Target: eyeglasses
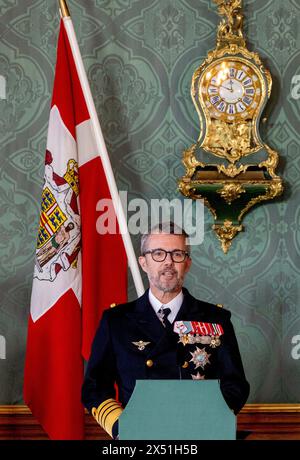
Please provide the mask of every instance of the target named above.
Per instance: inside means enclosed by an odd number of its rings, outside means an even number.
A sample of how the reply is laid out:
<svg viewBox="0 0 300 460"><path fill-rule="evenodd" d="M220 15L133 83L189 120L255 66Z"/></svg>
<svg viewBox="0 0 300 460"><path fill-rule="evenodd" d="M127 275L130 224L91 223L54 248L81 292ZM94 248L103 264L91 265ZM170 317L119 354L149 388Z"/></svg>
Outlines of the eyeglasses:
<svg viewBox="0 0 300 460"><path fill-rule="evenodd" d="M145 251L143 255L145 256L147 254L151 254L152 259L157 262L163 262L166 258L168 253L169 254L170 254L172 261L176 263L180 263L184 262L186 258L190 256L188 252L181 250L165 251L167 250L161 249L154 249L146 251Z"/></svg>

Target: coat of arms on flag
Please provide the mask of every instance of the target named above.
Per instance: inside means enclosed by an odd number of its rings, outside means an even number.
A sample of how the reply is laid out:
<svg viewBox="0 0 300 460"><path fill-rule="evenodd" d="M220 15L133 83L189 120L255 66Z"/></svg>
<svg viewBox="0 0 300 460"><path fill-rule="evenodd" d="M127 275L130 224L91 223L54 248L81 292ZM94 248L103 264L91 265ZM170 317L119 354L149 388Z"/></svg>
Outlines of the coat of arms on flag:
<svg viewBox="0 0 300 460"><path fill-rule="evenodd" d="M47 280L54 281L61 268L65 271L71 267L71 263L75 267L77 258L80 250L80 218L77 201L77 197L79 193L78 180L78 163L73 159L70 158L66 166L66 171L62 178L54 170L52 165L53 159L51 152L46 152L44 187L42 194L42 198L40 220L37 243L36 260L35 271L34 276L41 280Z"/></svg>

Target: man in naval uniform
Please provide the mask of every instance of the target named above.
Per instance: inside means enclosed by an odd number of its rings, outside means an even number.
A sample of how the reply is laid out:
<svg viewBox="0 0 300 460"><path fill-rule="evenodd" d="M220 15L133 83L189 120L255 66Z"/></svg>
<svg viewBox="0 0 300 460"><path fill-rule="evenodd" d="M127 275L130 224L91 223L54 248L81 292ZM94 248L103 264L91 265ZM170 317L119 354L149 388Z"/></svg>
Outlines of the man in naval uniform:
<svg viewBox="0 0 300 460"><path fill-rule="evenodd" d="M137 379L219 379L221 392L228 406L237 414L246 402L249 394L249 385L245 377L237 341L230 318L230 312L222 308L194 298L183 286L184 278L192 263L186 233L174 224L159 224L148 234L142 236L141 247L140 265L147 274L150 288L137 300L104 311L100 324L95 336L82 390L82 402L97 421L113 438L118 435L118 419L131 396ZM117 403L115 385L119 386Z"/></svg>

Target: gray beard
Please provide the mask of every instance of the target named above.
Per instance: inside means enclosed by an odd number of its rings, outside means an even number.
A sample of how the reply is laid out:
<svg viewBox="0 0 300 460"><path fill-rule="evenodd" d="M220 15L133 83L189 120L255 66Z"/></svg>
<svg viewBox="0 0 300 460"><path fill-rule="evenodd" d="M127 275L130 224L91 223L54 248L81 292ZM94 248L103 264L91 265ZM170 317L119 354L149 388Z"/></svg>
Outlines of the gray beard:
<svg viewBox="0 0 300 460"><path fill-rule="evenodd" d="M178 278L172 283L176 283L169 286L162 285L159 280L159 277L153 279L153 278L148 277L150 282L158 289L164 293L170 293L175 292L182 287L183 283L183 278Z"/></svg>

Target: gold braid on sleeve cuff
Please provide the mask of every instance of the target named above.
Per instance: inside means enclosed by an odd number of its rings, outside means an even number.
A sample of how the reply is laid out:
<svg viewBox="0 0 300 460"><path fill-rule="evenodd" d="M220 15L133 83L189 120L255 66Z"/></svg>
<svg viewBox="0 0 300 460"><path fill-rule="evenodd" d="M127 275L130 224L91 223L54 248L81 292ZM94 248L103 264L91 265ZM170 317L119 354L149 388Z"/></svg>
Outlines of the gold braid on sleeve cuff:
<svg viewBox="0 0 300 460"><path fill-rule="evenodd" d="M123 411L121 405L114 399L107 399L98 406L98 408L92 407L92 414L95 419L100 426L112 437L112 428L114 424L118 419Z"/></svg>

